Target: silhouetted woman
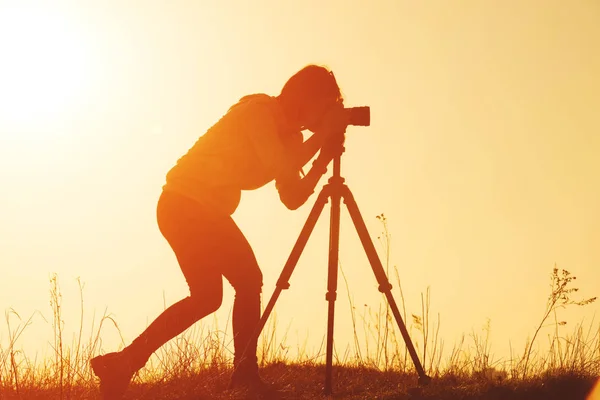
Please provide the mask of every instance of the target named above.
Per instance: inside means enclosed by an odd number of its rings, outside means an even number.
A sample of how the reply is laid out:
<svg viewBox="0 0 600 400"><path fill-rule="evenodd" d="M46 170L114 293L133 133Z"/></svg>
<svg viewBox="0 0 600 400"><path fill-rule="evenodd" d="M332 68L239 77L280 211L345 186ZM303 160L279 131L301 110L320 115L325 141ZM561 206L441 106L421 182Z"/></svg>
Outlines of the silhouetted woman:
<svg viewBox="0 0 600 400"><path fill-rule="evenodd" d="M310 65L299 71L288 80L278 96L255 94L243 97L182 156L168 173L157 207L157 218L159 229L173 250L189 287L190 295L172 305L159 315L141 335L121 351L96 357L91 360L92 369L100 379L102 393L106 398L115 399L123 394L135 372L144 366L151 355L165 343L202 318L216 311L222 303L223 288L222 277L226 278L236 291L233 309L234 368L229 387L244 387L260 391L269 389L258 374L256 328L260 318L260 295L263 282L262 274L250 245L231 217L238 205L242 190L257 189L274 180L281 200L288 209L296 209L306 202L331 160L339 150L346 124L342 97L334 75L325 67ZM300 170L321 150L307 175L301 178ZM305 128L315 133L304 142L302 133Z"/></svg>

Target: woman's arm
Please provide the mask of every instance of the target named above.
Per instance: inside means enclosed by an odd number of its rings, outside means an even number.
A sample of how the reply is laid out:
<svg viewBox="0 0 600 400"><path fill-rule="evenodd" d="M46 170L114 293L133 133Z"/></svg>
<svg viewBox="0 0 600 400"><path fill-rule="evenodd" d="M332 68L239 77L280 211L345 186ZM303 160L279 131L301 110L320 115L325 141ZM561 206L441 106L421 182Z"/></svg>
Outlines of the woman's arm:
<svg viewBox="0 0 600 400"><path fill-rule="evenodd" d="M298 208L306 202L314 190L322 175L327 172L327 167L333 158L341 154L343 150L343 135L337 140L328 142L322 147L319 155L313 163L311 168L305 177L301 178L298 170L291 168L286 169L281 175L276 178L276 187L279 193L281 200L288 209L293 210Z"/></svg>
<svg viewBox="0 0 600 400"><path fill-rule="evenodd" d="M309 198L323 174L327 171L327 165L323 162L317 159L307 174L302 179L298 171L289 171L276 178L275 184L282 202L289 210L295 210L304 204Z"/></svg>
<svg viewBox="0 0 600 400"><path fill-rule="evenodd" d="M302 167L308 163L316 154L321 148L325 142L326 134L321 132L322 133L315 133L308 139L302 143L299 150L298 150L296 162L299 167Z"/></svg>

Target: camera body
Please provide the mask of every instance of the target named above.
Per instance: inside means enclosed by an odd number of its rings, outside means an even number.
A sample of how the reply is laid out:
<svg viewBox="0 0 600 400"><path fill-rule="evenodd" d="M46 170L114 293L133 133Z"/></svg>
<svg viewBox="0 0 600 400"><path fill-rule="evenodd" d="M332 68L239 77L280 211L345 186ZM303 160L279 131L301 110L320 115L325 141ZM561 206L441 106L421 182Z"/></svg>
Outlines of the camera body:
<svg viewBox="0 0 600 400"><path fill-rule="evenodd" d="M347 115L348 121L348 125L359 126L370 126L370 107L366 106L357 107L345 108L344 110Z"/></svg>

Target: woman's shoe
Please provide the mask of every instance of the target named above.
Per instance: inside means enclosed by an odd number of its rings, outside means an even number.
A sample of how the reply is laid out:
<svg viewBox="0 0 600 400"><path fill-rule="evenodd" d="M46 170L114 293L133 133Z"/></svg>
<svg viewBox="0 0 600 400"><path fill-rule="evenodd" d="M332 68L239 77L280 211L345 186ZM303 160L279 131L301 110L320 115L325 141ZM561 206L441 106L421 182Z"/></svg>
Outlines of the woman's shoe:
<svg viewBox="0 0 600 400"><path fill-rule="evenodd" d="M103 400L116 400L121 398L125 392L132 378L136 371L132 368L130 360L121 352L115 352L95 357L90 360L91 367L96 376L100 379L100 388Z"/></svg>

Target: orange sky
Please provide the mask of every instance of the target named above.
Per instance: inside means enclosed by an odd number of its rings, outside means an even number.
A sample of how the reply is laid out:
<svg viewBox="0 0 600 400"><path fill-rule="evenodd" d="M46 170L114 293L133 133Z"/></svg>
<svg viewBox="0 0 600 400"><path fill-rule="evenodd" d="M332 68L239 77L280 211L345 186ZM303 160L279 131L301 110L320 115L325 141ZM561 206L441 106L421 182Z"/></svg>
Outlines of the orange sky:
<svg viewBox="0 0 600 400"><path fill-rule="evenodd" d="M349 106L370 105L372 111L371 128L349 128L342 170L375 240L382 229L375 216L385 212L392 237L391 262L399 268L409 313L420 312L420 294L431 286L432 312L441 314L441 334L450 347L461 334L479 330L490 317L493 349L497 357L507 356L509 339L519 349L538 323L548 292L549 274L555 264L572 272L583 297L599 295L600 183L600 121L597 110L600 103L600 7L596 1L534 1L422 3L402 1L344 2L213 1L141 2L23 2L0 0L0 251L0 305L3 310L13 307L24 317L39 309L48 318L49 276L56 271L63 286L67 331L77 329L78 307L76 276L85 282L86 320L108 309L119 323L128 344L164 306L187 295L185 282L168 245L156 228L154 209L166 172L191 144L241 96L258 91L276 95L287 78L308 63L326 64L333 69ZM253 246L265 277L265 298L269 295L315 198L295 213L284 209L272 184L255 192L245 193L235 218ZM326 327L326 262L328 213L321 220L292 278L292 287L278 301L278 319L293 348L307 336L318 347ZM340 257L355 304L378 308L376 283L344 209ZM335 339L342 349L351 332L347 297L341 276ZM52 327L39 318L23 338L24 347L38 348L51 339ZM598 303L567 315L570 325L599 311ZM218 319L224 324L233 300L229 286ZM106 329L105 351L116 350L118 336Z"/></svg>

